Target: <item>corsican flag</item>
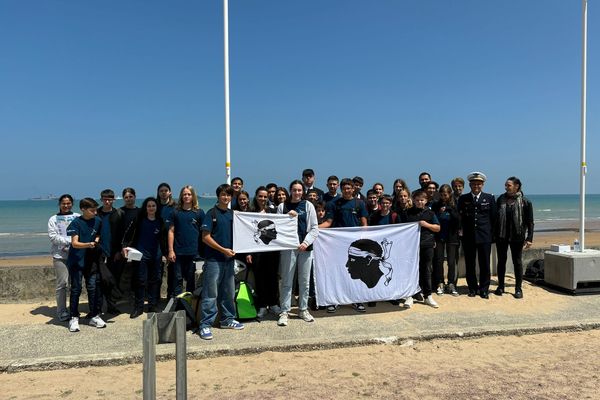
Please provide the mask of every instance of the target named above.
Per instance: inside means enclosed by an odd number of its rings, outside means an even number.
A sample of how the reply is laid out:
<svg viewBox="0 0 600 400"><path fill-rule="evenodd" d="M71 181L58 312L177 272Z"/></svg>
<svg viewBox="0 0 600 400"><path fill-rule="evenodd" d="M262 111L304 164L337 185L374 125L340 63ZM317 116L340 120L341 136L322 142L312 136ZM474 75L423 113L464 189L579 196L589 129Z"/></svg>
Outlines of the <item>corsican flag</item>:
<svg viewBox="0 0 600 400"><path fill-rule="evenodd" d="M233 228L233 251L241 253L248 253L274 251L296 249L299 245L297 222L297 218L284 214L259 213L234 211Z"/></svg>
<svg viewBox="0 0 600 400"><path fill-rule="evenodd" d="M314 273L317 304L321 306L348 304L397 299L409 296L419 292L419 251L420 229L418 222L367 227L321 229L314 245Z"/></svg>

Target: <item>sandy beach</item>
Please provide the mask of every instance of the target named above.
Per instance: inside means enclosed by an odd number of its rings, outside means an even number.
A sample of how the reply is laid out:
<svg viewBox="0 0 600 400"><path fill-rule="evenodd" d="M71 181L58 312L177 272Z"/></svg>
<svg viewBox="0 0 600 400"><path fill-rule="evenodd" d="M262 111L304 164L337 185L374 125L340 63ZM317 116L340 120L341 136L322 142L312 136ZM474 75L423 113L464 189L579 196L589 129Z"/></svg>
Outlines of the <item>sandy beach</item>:
<svg viewBox="0 0 600 400"><path fill-rule="evenodd" d="M544 333L462 337L455 336L451 339L405 340L400 343L303 351L292 349L194 359L187 360L188 398L236 399L349 399L362 398L385 399L591 399L598 398L596 384L600 362L597 356L597 344L600 340L600 330L575 328L570 330ZM43 371L28 371L0 374L3 399L101 399L142 399L142 363L124 365L74 368ZM491 312L497 315L530 315L564 309L574 299L525 282L525 301L517 301L510 296L493 297L488 301L472 300L466 296L441 298L444 314L449 315L486 313ZM33 304L0 304L1 326L35 329L48 323L49 316L35 311L52 306L51 301ZM157 399L175 399L175 361L165 361L157 363ZM371 324L402 316L386 303L379 306L386 312L367 315ZM275 336L281 331L273 320L250 328L244 335L262 327ZM410 312L425 318L441 312L427 307L416 307ZM120 315L114 322L125 325L131 323L127 315ZM201 340L194 336L189 338L188 346L202 345ZM61 340L67 343L78 338L65 332ZM327 324L326 315L317 315L317 324ZM290 330L302 329L304 325L294 325ZM340 321L343 327L351 321Z"/></svg>
<svg viewBox="0 0 600 400"><path fill-rule="evenodd" d="M381 345L303 352L268 352L252 355L232 356L188 361L188 398L235 399L351 399L362 398L385 399L591 399L598 398L597 380L600 363L597 356L597 344L600 340L600 330L578 332L550 333L522 336L495 336L470 339L437 340L418 342L409 341L401 345ZM91 367L63 370L26 372L0 375L3 399L95 399L99 398L142 399L142 365L134 364L114 367ZM175 363L170 361L157 364L157 399L175 399Z"/></svg>

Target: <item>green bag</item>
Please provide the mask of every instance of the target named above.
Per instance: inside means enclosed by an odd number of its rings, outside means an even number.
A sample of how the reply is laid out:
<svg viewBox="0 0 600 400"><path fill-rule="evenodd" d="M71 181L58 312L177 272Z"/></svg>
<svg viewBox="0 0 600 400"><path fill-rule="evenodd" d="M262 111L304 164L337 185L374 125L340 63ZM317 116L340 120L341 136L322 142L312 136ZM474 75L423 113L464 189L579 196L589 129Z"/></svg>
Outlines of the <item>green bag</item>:
<svg viewBox="0 0 600 400"><path fill-rule="evenodd" d="M248 273L248 269L246 269L246 273L245 280L240 281L236 290L236 295L235 299L236 301L237 319L253 319L257 318L257 313L254 302L254 291L251 286L247 283Z"/></svg>

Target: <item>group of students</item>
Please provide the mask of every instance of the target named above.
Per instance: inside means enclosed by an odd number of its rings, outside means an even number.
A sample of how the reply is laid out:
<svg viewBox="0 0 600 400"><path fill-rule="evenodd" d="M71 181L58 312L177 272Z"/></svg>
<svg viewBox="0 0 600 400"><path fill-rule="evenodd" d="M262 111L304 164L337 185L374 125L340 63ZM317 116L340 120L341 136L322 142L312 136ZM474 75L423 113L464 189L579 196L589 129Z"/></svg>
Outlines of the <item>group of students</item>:
<svg viewBox="0 0 600 400"><path fill-rule="evenodd" d="M385 194L384 184L378 183L362 195L363 179L359 177L340 179L334 175L327 178L327 192L316 188L314 170L305 169L300 180L293 180L287 188L272 183L256 188L252 200L240 177L217 187L217 204L205 213L199 206L197 194L192 186L183 186L175 203L169 184L161 183L157 189L157 196L145 199L140 209L135 206L135 189L123 189L124 206L119 209L112 207L114 192L108 189L101 192L102 207L92 197L80 200L81 215L72 212L73 200L69 194L59 198L59 213L50 218L48 228L57 280L57 318L69 322L69 331L79 331L79 298L84 277L89 298L89 324L98 328L107 326L101 317L103 301L107 302L107 314L119 314L115 301L119 294L119 283L129 248L133 247L142 253L142 259L135 264L133 319L144 313L144 298L148 299L148 312L156 312L163 278L166 269L168 298L182 294L184 279L186 291L195 291L195 262L200 255L204 260L200 297L201 311L199 334L202 339L213 339L212 329L220 309L220 328L241 330L245 325L235 320L235 299L234 262L236 258L245 262L254 272L258 318L264 318L270 311L278 318L278 326L288 326L295 274L298 282L298 317L307 322L315 321L308 309L313 289L312 268L313 264L312 245L320 229L416 222L420 224L419 285L422 291L405 299L389 299L409 309L416 300L435 308L439 307L431 293L458 295L457 280L458 248L462 244L464 252L469 296L489 297L491 242L497 243L499 284L494 294L503 295L507 255L507 249L511 248L516 280L515 297L522 298L522 249L531 246L533 234L533 210L531 202L522 195L520 179L509 177L505 185L506 192L496 200L493 195L481 192L486 176L478 171L468 175L470 193L463 194L464 180L460 177L440 186L425 172L419 175L419 188L411 193L404 179L394 181L392 195ZM298 218L299 247L294 250L249 254L236 254L233 250L233 210L263 213L286 213ZM69 310L66 306L67 279L71 284ZM364 304L352 304L357 312L366 312ZM327 312L336 312L338 305L328 305ZM448 267L447 281L444 280L444 260ZM479 281L476 272L476 257L479 262Z"/></svg>

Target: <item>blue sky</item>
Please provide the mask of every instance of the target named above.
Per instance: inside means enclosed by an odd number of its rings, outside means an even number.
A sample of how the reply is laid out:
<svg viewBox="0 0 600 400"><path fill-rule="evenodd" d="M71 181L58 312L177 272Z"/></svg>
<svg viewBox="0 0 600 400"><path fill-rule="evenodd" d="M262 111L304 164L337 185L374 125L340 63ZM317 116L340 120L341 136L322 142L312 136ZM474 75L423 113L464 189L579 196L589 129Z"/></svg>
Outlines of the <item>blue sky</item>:
<svg viewBox="0 0 600 400"><path fill-rule="evenodd" d="M316 170L318 186L324 188L328 174L342 177L363 176L368 185L381 180L389 190L395 177L405 178L414 189L419 172L427 169L440 184L478 169L488 174L487 192L502 193L505 178L515 174L523 180L525 193L578 193L579 187L581 62L581 2L558 0L449 1L445 0L381 1L334 0L274 1L230 0L231 137L232 175L244 177L247 190L271 181L287 186L307 166ZM136 187L139 196L154 194L158 182L168 181L176 192L183 184L192 184L201 192L212 192L225 178L222 1L0 1L0 129L2 137L0 199L18 199L69 192L77 196L97 196L102 188ZM598 61L600 52L600 1L589 1L588 62L588 193L600 193L598 169L600 89Z"/></svg>

